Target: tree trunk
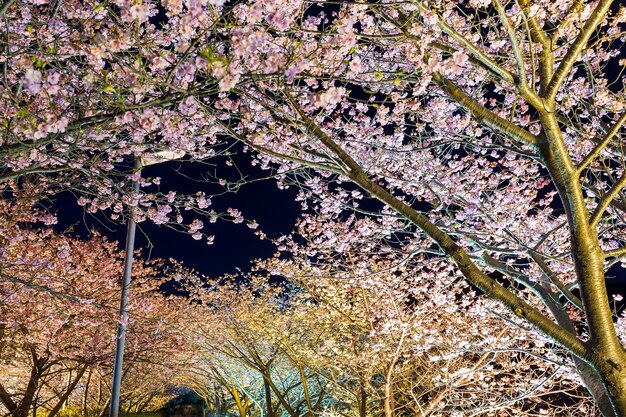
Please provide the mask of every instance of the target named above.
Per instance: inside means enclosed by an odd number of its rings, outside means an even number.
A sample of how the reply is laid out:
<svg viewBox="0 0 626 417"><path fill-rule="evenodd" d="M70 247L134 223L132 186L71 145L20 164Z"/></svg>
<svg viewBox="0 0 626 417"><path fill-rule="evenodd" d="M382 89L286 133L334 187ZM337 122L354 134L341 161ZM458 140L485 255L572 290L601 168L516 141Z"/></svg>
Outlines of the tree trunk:
<svg viewBox="0 0 626 417"><path fill-rule="evenodd" d="M363 381L364 380L360 380L360 386L358 403L359 405L359 417L366 417L367 405L367 394L365 389L365 385Z"/></svg>
<svg viewBox="0 0 626 417"><path fill-rule="evenodd" d="M394 417L395 413L394 410L395 406L394 402L393 382L391 376L391 369L387 375L387 379L384 386L384 413L385 417Z"/></svg>
<svg viewBox="0 0 626 417"><path fill-rule="evenodd" d="M264 390L266 405L267 413L267 417L274 417L271 400L271 389L269 383L267 379L264 374L263 382L264 384Z"/></svg>
<svg viewBox="0 0 626 417"><path fill-rule="evenodd" d="M231 380L232 386L228 386L228 388L234 400L238 410L239 414L240 417L246 417L247 412L247 408L246 405L239 394L239 393L236 387L232 382Z"/></svg>
<svg viewBox="0 0 626 417"><path fill-rule="evenodd" d="M88 374L84 389L82 405L82 415L85 417L88 415L88 400L89 402L88 396L91 378L93 372L91 369Z"/></svg>
<svg viewBox="0 0 626 417"><path fill-rule="evenodd" d="M603 373L605 384L613 403L613 406L616 411L616 415L621 416L626 416L626 364L624 361L621 363L612 363L608 361L609 363Z"/></svg>
<svg viewBox="0 0 626 417"><path fill-rule="evenodd" d="M0 400L5 407L9 412L11 414L17 409L17 405L13 400L11 396L6 390L2 384L0 382Z"/></svg>
<svg viewBox="0 0 626 417"><path fill-rule="evenodd" d="M12 417L28 417L30 410L34 403L34 400L38 390L40 378L49 365L47 365L47 359L43 358L39 358L35 350L31 347L32 366L29 381L21 400L12 413Z"/></svg>
<svg viewBox="0 0 626 417"><path fill-rule="evenodd" d="M88 365L83 365L79 370L74 378L69 383L65 391L62 396L58 399L57 403L53 408L48 414L48 417L53 417L63 408L67 401L69 397L84 374L87 369Z"/></svg>
<svg viewBox="0 0 626 417"><path fill-rule="evenodd" d="M604 270L604 254L598 240L597 227L586 205L579 172L568 153L557 117L553 109L554 101L544 102L544 109L538 109L543 131L539 148L540 154L557 191L566 213L570 232L570 241L579 290L586 318L589 340L582 355L578 352L579 360L591 363L602 379L613 405L616 416L626 416L626 355L614 328L612 310L608 301ZM611 415L602 403L597 403L599 409L606 415ZM597 390L595 381L590 381L589 386ZM598 397L592 392L597 400L604 401L600 391Z"/></svg>

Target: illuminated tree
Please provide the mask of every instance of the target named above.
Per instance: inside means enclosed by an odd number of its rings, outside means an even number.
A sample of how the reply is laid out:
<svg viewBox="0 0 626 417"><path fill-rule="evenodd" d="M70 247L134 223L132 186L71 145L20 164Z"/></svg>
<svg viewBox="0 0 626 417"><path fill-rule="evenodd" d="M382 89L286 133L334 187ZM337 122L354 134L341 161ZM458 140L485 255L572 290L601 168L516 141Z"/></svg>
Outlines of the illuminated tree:
<svg viewBox="0 0 626 417"><path fill-rule="evenodd" d="M126 204L146 203L145 215L163 222L177 222L179 212L153 195L127 195L110 176L122 158L155 149L184 150L193 158L207 158L239 141L258 153L256 163L265 168L275 168L282 185L297 184L306 213L303 230L313 238L306 250L313 264L319 247L331 246L340 260L348 257L347 242L360 236L362 253L388 253L400 263L421 254L450 260L457 271L484 294L508 308L512 316L536 328L535 337L569 352L581 379L605 416L626 415L626 357L621 320L617 331L604 282L624 257L624 171L623 146L624 102L621 52L625 9L610 1L424 1L327 4L303 1L183 1L102 3L69 1L36 4L9 0L2 7L4 69L1 96L5 128L0 152L3 182L38 180L44 193L70 188L82 193L81 203L89 210L111 209L117 216ZM204 195L186 204L206 205ZM333 237L333 228L346 233Z"/></svg>
<svg viewBox="0 0 626 417"><path fill-rule="evenodd" d="M96 234L86 241L56 234L49 228L37 228L25 221L36 213L32 209L0 200L2 252L0 262L1 279L0 286L0 358L3 362L0 385L0 404L14 417L25 417L40 407L45 408L50 416L57 414L77 391L83 391L84 403L88 402L90 381L94 387L97 375L104 373L110 380L119 299L122 256L116 244ZM165 388L167 382L157 376L170 376L181 363L181 355L186 354L184 338L175 326L184 313L184 299L167 299L158 291L162 281L156 278L158 263L139 262L135 272L127 348L128 358L125 396L130 404L142 402L142 396ZM108 391L99 397L108 401ZM40 219L50 218L42 213ZM83 404L84 410L92 404Z"/></svg>
<svg viewBox="0 0 626 417"><path fill-rule="evenodd" d="M304 364L295 360L284 348L280 342L285 336L293 334L304 334L300 321L291 314L296 312L291 309L281 311L280 291L267 287L252 289L243 286L220 283L219 288L212 287L208 290L194 292L203 307L193 316L199 318L193 338L197 347L197 364L189 377L192 385L210 387L216 382L230 394L230 407L243 417L248 414L274 417L286 414L293 417L304 415L312 416L320 409L327 397L325 389L327 382ZM298 314L299 319L306 318Z"/></svg>
<svg viewBox="0 0 626 417"><path fill-rule="evenodd" d="M233 290L225 283L199 291L190 290L199 302L195 316L200 318L191 337L196 345L195 364L188 366L191 371L181 380L211 401L218 396L223 407L240 415L314 415L336 409L345 415L368 416L432 415L473 413L477 415L592 415L590 398L584 395L563 354L531 340L527 331L505 323L484 311L494 303L468 300L458 309L442 303L441 289L458 286L466 288L459 276L452 273L430 277L436 290L409 281L408 271L395 270L381 263L375 266L370 259L364 262L372 269L367 280L307 268L301 271L291 262L272 262L271 268L299 283L298 289L276 288L257 278L252 288L240 281ZM458 293L448 288L450 298ZM362 266L354 264L355 272Z"/></svg>

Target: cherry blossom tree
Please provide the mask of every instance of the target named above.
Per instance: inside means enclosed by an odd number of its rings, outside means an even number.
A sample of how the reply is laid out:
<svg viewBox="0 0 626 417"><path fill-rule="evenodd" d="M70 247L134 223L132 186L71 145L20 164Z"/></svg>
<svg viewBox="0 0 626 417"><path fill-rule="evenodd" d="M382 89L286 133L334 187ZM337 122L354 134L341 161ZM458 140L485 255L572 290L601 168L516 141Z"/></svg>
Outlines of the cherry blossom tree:
<svg viewBox="0 0 626 417"><path fill-rule="evenodd" d="M211 196L203 191L184 196L175 190L159 192L161 178L152 174L141 179L133 161L159 153L168 153L197 161L228 155L230 151L217 136L217 125L200 114L193 97L209 96L219 91L216 81L204 74L209 61L206 48L197 44L197 37L208 32L215 34L227 23L221 20L221 8L214 4L194 3L181 14L182 4L167 3L171 21L155 25L149 21L159 12L156 4L149 2L135 7L129 2L66 1L55 3L8 0L0 6L2 21L0 98L2 113L2 141L0 145L0 178L4 199L12 196L10 190L36 192L42 200L50 199L59 192L70 191L89 214L105 210L112 220L123 220L129 207L134 207L133 216L137 222L150 218L154 223L187 232L197 239L203 238L203 222L184 213L193 210L207 216L213 222L219 218L239 222L242 216L234 209L222 214L211 209ZM134 191L131 186L133 180L141 180L142 191Z"/></svg>
<svg viewBox="0 0 626 417"><path fill-rule="evenodd" d="M208 387L216 382L229 393L231 406L242 417L249 414L273 417L284 415L295 417L302 415L313 415L319 411L327 398L325 379L294 359L284 350L279 342L281 335L301 332L299 320L293 317L291 309L281 313L279 305L280 291L269 288L251 288L230 283L219 283L218 288L193 292L200 302L202 313L193 315L199 318L193 338L197 346L198 365L190 376L191 384ZM270 317L274 324L267 324Z"/></svg>
<svg viewBox="0 0 626 417"><path fill-rule="evenodd" d="M588 398L580 400L579 384L561 353L547 349L544 341L534 341L523 327L510 323L505 323L493 314L499 309L494 303L480 297L472 297L468 286L450 266L438 265L436 260L419 260L425 267L416 264L395 267L396 262L370 258L350 258L350 264L342 267L335 261L332 268L317 269L306 261L298 265L294 261L274 260L269 268L288 277L307 289L307 298L315 300L307 344L294 344L305 363L317 364L330 379L351 395L360 415L383 415L387 417L408 413L418 415L504 413L531 415L535 413L553 413L557 415L583 415L591 413ZM570 398L569 408L564 409L556 405L565 398ZM467 297L461 302L453 302L461 293Z"/></svg>
<svg viewBox="0 0 626 417"><path fill-rule="evenodd" d="M454 304L440 305L442 295L407 280L409 268L401 273L381 264L365 280L308 268L298 269L293 262L272 262L272 266L301 284L295 292L282 286L277 289L258 277L250 289L241 279L234 290L224 283L197 291L189 290L198 300L197 307L204 311L192 337L196 345L196 362L182 381L209 399L230 398L219 403L243 417L250 415L313 415L332 410L348 415L390 417L407 414L430 416L446 414L459 415L593 415L591 399L584 394L563 353L547 348L545 343L532 341L527 331L503 322L493 315L483 312L490 302L468 300L458 310ZM450 285L467 286L450 268L432 280L440 282L437 291ZM449 290L447 295L453 298L458 293Z"/></svg>
<svg viewBox="0 0 626 417"><path fill-rule="evenodd" d="M83 391L82 397L88 398L88 381L103 371L110 380L117 315L122 258L115 242L111 242L96 234L86 241L54 233L50 228L37 228L27 222L33 218L34 209L0 199L2 250L0 264L2 279L0 283L0 357L3 362L0 385L0 403L12 416L25 417L38 408L44 408L50 416L56 415L78 391ZM140 262L136 271L129 324L128 363L126 371L127 400L132 402L153 390L164 389L166 381L147 376L161 367L159 374L173 376L163 369L179 370L186 350L183 336L175 326L184 313L185 299L167 299L158 291L162 281L155 277L159 271L157 263ZM148 381L158 381L161 387L149 389ZM42 221L50 217L41 213ZM133 392L132 385L141 392Z"/></svg>
<svg viewBox="0 0 626 417"><path fill-rule="evenodd" d="M618 56L623 40L624 8L612 7L612 2L447 2L435 4L417 1L399 4L344 4L330 17L325 11L304 13L308 3L273 6L253 2L238 7L234 14L243 28L232 29L233 38L223 49L227 75L244 80L221 87L231 93L221 95L223 127L233 136L260 152L259 163L265 167L278 160L280 173L306 166L311 170L293 181L302 188L301 201L320 215L308 218L307 231L318 237L307 253L314 258L317 246L332 246L339 258L350 255L345 250L359 218L371 215L378 223L359 232L372 250L393 250L410 257L422 253L449 258L468 281L571 355L581 379L605 416L626 413L626 357L606 291L607 271L624 256L623 214L624 160L621 152L624 102ZM345 231L344 238L331 241L334 228Z"/></svg>
<svg viewBox="0 0 626 417"><path fill-rule="evenodd" d="M313 238L303 252L313 261L320 248L331 247L337 259L345 259L355 238L362 253L388 252L400 264L419 255L448 259L459 273L485 295L509 309L511 317L535 328L535 337L569 353L580 378L605 416L626 415L626 360L623 319L617 320L608 301L605 279L624 266L624 174L623 144L624 104L621 50L623 46L624 8L612 1L424 1L330 4L305 1L193 1L38 2L6 1L0 6L3 54L2 104L4 133L0 150L3 183L22 189L35 183L45 193L74 188L87 210L112 210L118 216L125 204L147 207L137 215L177 224L181 212L154 193L125 194L120 169L125 158L153 150L182 151L197 160L219 154L237 140L257 155L255 164L274 171L283 186L298 185L305 213L303 230ZM183 201L182 209L208 205L205 195ZM297 250L286 238L281 250Z"/></svg>

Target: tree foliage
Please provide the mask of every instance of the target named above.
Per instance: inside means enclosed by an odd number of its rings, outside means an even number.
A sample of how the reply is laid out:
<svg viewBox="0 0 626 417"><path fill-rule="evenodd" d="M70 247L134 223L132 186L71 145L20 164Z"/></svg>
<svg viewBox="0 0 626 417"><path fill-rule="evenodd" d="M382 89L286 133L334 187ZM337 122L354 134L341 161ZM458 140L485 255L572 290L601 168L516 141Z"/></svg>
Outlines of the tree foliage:
<svg viewBox="0 0 626 417"><path fill-rule="evenodd" d="M174 206L144 183L144 193L124 193L120 169L123 158L157 150L186 151L192 159L207 159L242 142L261 167L273 170L283 186L298 186L305 213L296 236L279 241L279 249L332 276L346 273L353 257L383 256L390 268L422 271L419 264L432 262L434 274L451 268L483 293L511 311L507 318L534 327L536 340L548 340L548 346L568 352L580 378L605 416L626 415L626 361L621 320L617 329L604 282L624 257L624 186L623 125L626 120L622 77L625 8L611 1L418 1L378 3L350 2L331 4L303 1L203 1L27 2L7 0L2 5L3 53L2 109L5 113L1 181L8 187L22 189L36 183L44 195L68 188L82 195L79 201L89 210L110 210L118 216L125 204L139 206L138 219L148 216L161 223L181 224L181 208L207 208L206 196L199 194ZM441 303L460 306L470 294L447 292ZM367 277L373 268L359 267L354 277Z"/></svg>
<svg viewBox="0 0 626 417"><path fill-rule="evenodd" d="M52 417L65 408L70 401L84 414L96 413L109 401L111 371L117 326L123 254L117 249L117 244L95 233L90 239L82 240L58 234L48 227L33 227L33 208L1 200L0 205L1 215L0 238L2 249L0 261L0 359L3 364L0 374L0 410L16 417L25 417L42 408ZM182 327L176 327L184 311L185 299L165 298L159 288L163 281L156 276L161 273L158 262L140 262L136 265L128 324L129 334L127 338L123 404L129 409L144 407L156 394L161 394L167 385L175 381L175 371L181 367L186 353ZM40 212L40 220L50 219L48 215Z"/></svg>

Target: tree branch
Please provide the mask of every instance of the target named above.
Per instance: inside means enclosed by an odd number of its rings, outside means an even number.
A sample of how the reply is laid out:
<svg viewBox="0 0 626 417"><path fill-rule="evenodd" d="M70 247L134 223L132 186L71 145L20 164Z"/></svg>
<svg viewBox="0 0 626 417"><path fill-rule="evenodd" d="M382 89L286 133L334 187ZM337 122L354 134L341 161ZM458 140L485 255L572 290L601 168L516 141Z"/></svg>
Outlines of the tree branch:
<svg viewBox="0 0 626 417"><path fill-rule="evenodd" d="M288 99L303 121L304 127L341 160L349 170L346 176L356 184L383 203L400 214L423 231L441 247L449 257L453 259L467 280L480 289L489 297L498 301L514 312L518 316L539 329L557 343L583 360L587 360L587 348L576 336L556 324L530 305L484 273L473 263L464 249L451 239L449 235L443 232L425 216L395 197L371 179L356 161L352 158L318 126L304 112L286 91Z"/></svg>
<svg viewBox="0 0 626 417"><path fill-rule="evenodd" d="M437 25L447 34L462 45L478 60L491 70L490 71L499 76L503 80L513 84L515 83L515 77L507 70L494 61L483 52L478 49L475 45L455 30L446 22L437 15ZM422 12L434 13L420 2L416 4Z"/></svg>
<svg viewBox="0 0 626 417"><path fill-rule="evenodd" d="M612 201L626 185L626 173L623 173L621 178L615 183L613 185L609 191L602 196L591 217L589 223L591 227L596 227L600 220L602 216Z"/></svg>
<svg viewBox="0 0 626 417"><path fill-rule="evenodd" d="M15 1L16 0L6 0L0 7L0 14L4 14Z"/></svg>
<svg viewBox="0 0 626 417"><path fill-rule="evenodd" d="M503 118L487 109L465 93L451 81L439 73L434 73L433 78L438 85L445 90L448 94L474 117L477 121L481 122L502 134L517 141L521 145L528 145L534 147L537 145L537 137L526 130Z"/></svg>
<svg viewBox="0 0 626 417"><path fill-rule="evenodd" d="M530 16L529 0L521 0L520 5L525 18L529 25L531 34L535 42L539 43L542 47L539 60L541 90L542 94L547 88L552 77L554 58L552 52L552 40L548 37L535 17Z"/></svg>
<svg viewBox="0 0 626 417"><path fill-rule="evenodd" d="M577 169L579 176L583 170L589 166L596 157L607 147L610 142L619 132L626 121L626 111L620 117L613 125L602 140L598 142L589 154L578 164Z"/></svg>
<svg viewBox="0 0 626 417"><path fill-rule="evenodd" d="M566 299L579 309L579 310L584 311L584 307L582 301L575 295L557 278L555 273L549 267L542 257L538 252L532 250L528 252L530 256L535 262L552 283L556 286Z"/></svg>
<svg viewBox="0 0 626 417"><path fill-rule="evenodd" d="M620 248L604 251L604 254L605 258L613 257L617 258L621 258L621 257L626 255L626 246Z"/></svg>
<svg viewBox="0 0 626 417"><path fill-rule="evenodd" d="M516 37L515 32L506 14L503 4L498 0L492 0L498 12L501 21L508 35L514 54L518 70L518 75L516 84L520 84L523 89L527 84L523 56Z"/></svg>
<svg viewBox="0 0 626 417"><path fill-rule="evenodd" d="M12 400L11 396L6 390L2 384L1 382L0 385L0 400L8 410L11 414L17 407L17 404Z"/></svg>
<svg viewBox="0 0 626 417"><path fill-rule="evenodd" d="M571 69L583 50L586 46L588 41L603 19L611 6L613 0L601 0L581 30L573 44L570 47L550 81L549 85L543 95L550 102L554 101L557 93Z"/></svg>

